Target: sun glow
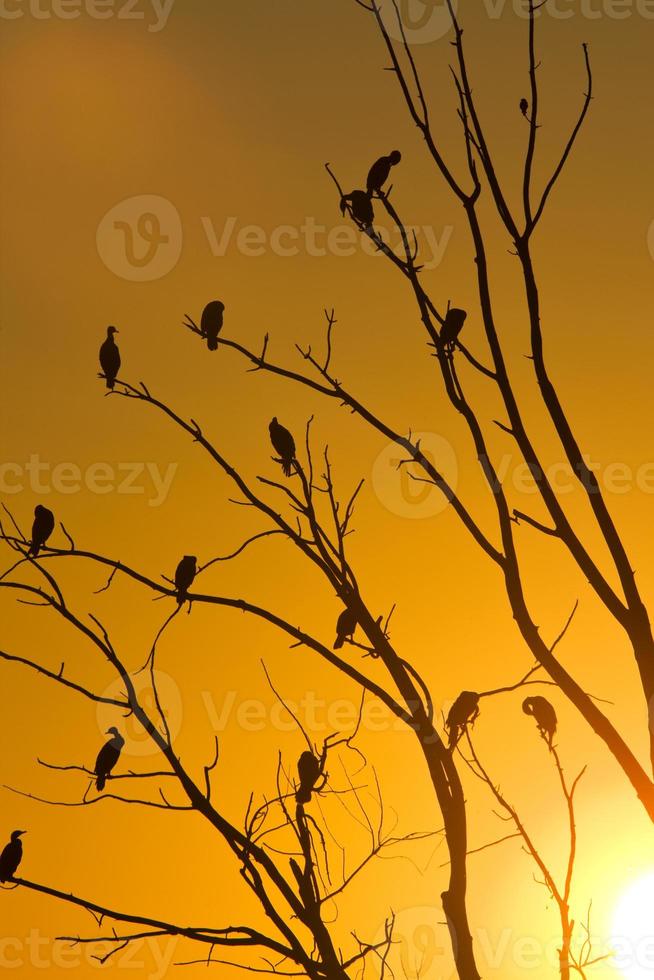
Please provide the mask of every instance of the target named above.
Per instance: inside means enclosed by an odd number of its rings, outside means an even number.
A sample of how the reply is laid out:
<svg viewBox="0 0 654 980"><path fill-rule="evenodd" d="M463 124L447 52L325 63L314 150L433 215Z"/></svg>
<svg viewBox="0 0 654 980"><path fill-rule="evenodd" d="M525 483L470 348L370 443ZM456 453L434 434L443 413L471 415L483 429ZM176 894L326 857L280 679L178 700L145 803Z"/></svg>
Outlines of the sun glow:
<svg viewBox="0 0 654 980"><path fill-rule="evenodd" d="M624 891L616 906L613 919L611 944L615 954L613 962L623 976L629 980L650 980L654 975L654 870L631 882Z"/></svg>

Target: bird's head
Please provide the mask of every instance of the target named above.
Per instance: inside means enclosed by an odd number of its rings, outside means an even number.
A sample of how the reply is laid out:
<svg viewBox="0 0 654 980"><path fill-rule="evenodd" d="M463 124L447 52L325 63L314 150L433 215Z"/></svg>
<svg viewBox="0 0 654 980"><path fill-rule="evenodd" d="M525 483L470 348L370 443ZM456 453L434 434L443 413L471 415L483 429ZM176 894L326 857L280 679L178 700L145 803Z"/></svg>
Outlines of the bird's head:
<svg viewBox="0 0 654 980"><path fill-rule="evenodd" d="M35 516L39 516L45 513L46 509L43 505L37 504L34 511Z"/></svg>
<svg viewBox="0 0 654 980"><path fill-rule="evenodd" d="M393 150L389 155L389 160L392 165L395 165L399 163L401 159L401 152L398 150Z"/></svg>
<svg viewBox="0 0 654 980"><path fill-rule="evenodd" d="M273 417L269 425L269 428L271 428L277 425L278 423L277 417Z"/></svg>
<svg viewBox="0 0 654 980"><path fill-rule="evenodd" d="M186 561L191 562L195 565L197 564L197 557L192 555L187 555L183 557Z"/></svg>
<svg viewBox="0 0 654 980"><path fill-rule="evenodd" d="M107 336L110 338L115 334L119 332L115 326L110 325L107 329Z"/></svg>
<svg viewBox="0 0 654 980"><path fill-rule="evenodd" d="M119 736L120 733L118 732L117 728L112 726L107 730L106 734L111 735L115 737Z"/></svg>
<svg viewBox="0 0 654 980"><path fill-rule="evenodd" d="M532 715L534 709L533 698L528 698L523 701L522 708L524 713L528 715Z"/></svg>
<svg viewBox="0 0 654 980"><path fill-rule="evenodd" d="M16 830L12 832L11 836L11 840L13 841L17 841L20 837L26 833L26 831L22 830Z"/></svg>

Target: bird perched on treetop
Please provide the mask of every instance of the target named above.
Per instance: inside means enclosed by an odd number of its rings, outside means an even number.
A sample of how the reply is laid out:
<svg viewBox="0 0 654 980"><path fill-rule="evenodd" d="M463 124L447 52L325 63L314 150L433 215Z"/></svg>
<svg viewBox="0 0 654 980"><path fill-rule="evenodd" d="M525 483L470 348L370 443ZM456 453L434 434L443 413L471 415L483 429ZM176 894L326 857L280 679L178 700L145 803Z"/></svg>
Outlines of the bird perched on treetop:
<svg viewBox="0 0 654 980"><path fill-rule="evenodd" d="M346 607L339 615L336 626L336 637L333 648L338 649L342 647L346 638L352 638L358 622L356 613Z"/></svg>
<svg viewBox="0 0 654 980"><path fill-rule="evenodd" d="M341 213L344 215L349 203L351 214L355 221L365 229L372 228L374 217L374 212L372 202L368 194L361 190L355 190L350 193L345 195L341 199Z"/></svg>
<svg viewBox="0 0 654 980"><path fill-rule="evenodd" d="M529 109L529 104L526 98L522 98L520 101L519 106L521 112L525 118L527 117L528 107Z"/></svg>
<svg viewBox="0 0 654 980"><path fill-rule="evenodd" d="M106 379L106 387L110 389L114 389L114 384L121 366L121 361L119 349L114 340L114 335L119 331L113 326L107 327L107 337L100 347L99 358L102 371Z"/></svg>
<svg viewBox="0 0 654 980"><path fill-rule="evenodd" d="M115 727L112 727L105 733L113 737L104 744L97 756L95 767L96 783L96 787L100 793L105 787L106 779L111 773L119 759L124 743L124 739Z"/></svg>
<svg viewBox="0 0 654 980"><path fill-rule="evenodd" d="M553 744L553 738L556 732L557 726L557 718L555 710L551 703L545 698L541 696L534 696L524 700L522 706L525 713L534 717L536 721L539 733L547 742L551 750Z"/></svg>
<svg viewBox="0 0 654 980"><path fill-rule="evenodd" d="M296 800L298 804L305 804L309 802L316 783L321 774L321 767L320 762L312 752L308 750L302 753L298 761L298 772L300 785L296 793Z"/></svg>
<svg viewBox="0 0 654 980"><path fill-rule="evenodd" d="M383 186L389 178L391 167L399 163L401 159L401 154L399 150L393 150L389 155L380 157L372 166L369 171L367 179L367 189L369 197L375 192L379 194L382 190Z"/></svg>
<svg viewBox="0 0 654 980"><path fill-rule="evenodd" d="M280 457L279 461L282 467L284 473L287 477L291 476L293 464L295 460L296 447L292 434L283 426L278 421L275 416L269 424L269 429L270 437L273 447Z"/></svg>
<svg viewBox="0 0 654 980"><path fill-rule="evenodd" d="M440 335L442 343L448 348L453 349L467 317L467 312L461 309L455 308L451 308L447 311Z"/></svg>
<svg viewBox="0 0 654 980"><path fill-rule="evenodd" d="M47 508L41 505L36 505L34 513L34 519L32 529L32 538L28 554L34 557L38 555L40 548L44 546L54 529L55 523L54 514Z"/></svg>
<svg viewBox="0 0 654 980"><path fill-rule="evenodd" d="M202 313L200 327L202 335L207 341L208 350L217 350L218 346L218 336L223 324L224 305L221 301L215 300L208 303L205 307Z"/></svg>
<svg viewBox="0 0 654 980"><path fill-rule="evenodd" d="M446 720L446 727L449 733L449 744L450 750L454 748L464 733L468 724L473 724L479 714L479 696L476 692L462 691L451 707Z"/></svg>
<svg viewBox="0 0 654 980"><path fill-rule="evenodd" d="M197 572L197 560L196 556L185 556L180 560L175 573L175 585L177 589L177 602L180 607L185 602L188 596L188 591L193 582Z"/></svg>
<svg viewBox="0 0 654 980"><path fill-rule="evenodd" d="M10 841L5 847L0 855L0 882L4 883L15 875L22 859L23 854L22 843L19 838L27 831L15 830L11 835Z"/></svg>

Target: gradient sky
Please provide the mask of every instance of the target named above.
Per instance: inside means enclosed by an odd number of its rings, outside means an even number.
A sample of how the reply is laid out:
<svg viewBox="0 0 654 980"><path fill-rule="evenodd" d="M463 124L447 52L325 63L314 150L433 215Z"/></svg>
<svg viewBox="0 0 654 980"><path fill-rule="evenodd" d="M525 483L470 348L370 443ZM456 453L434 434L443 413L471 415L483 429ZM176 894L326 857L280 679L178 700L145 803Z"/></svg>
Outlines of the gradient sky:
<svg viewBox="0 0 654 980"><path fill-rule="evenodd" d="M486 689L517 680L531 662L511 619L499 576L434 494L424 497L391 471L389 446L347 413L263 373L251 374L231 350L211 356L178 324L216 296L226 303L225 334L257 349L269 331L271 358L299 367L295 344L323 343L323 307L336 308L334 372L400 431L419 431L495 541L491 504L461 424L444 398L405 284L379 256L337 254L338 199L323 166L329 160L346 189L361 185L372 160L398 146L404 156L393 176L395 205L420 234L430 264L423 281L441 307L449 300L469 310L466 342L486 358L466 226L406 113L372 21L352 0L325 3L176 0L165 24L144 0L126 20L122 0L100 21L82 6L76 20L54 15L58 6L6 0L2 36L0 389L2 396L2 499L27 531L35 503L49 505L82 546L124 560L151 575L171 574L185 552L205 560L231 551L263 522L229 504L232 488L194 446L148 407L104 396L96 355L108 323L117 324L126 379L140 381L194 419L246 476L277 476L268 444L267 421L275 414L299 436L312 413L317 447L327 442L343 496L364 477L351 552L370 604L385 613L396 602L391 638L428 680L440 711L464 688ZM545 331L551 371L584 447L599 467L646 599L654 587L650 534L654 479L651 419L653 198L651 73L654 12L646 3L559 2L538 19L542 110L537 179L546 177L578 111L584 86L580 42L589 41L596 90L587 125L536 238ZM227 813L239 823L251 791L272 794L279 751L291 765L303 747L300 733L281 729L259 660L264 659L279 690L292 701L319 699L311 734L319 741L331 730L339 701L355 706L359 693L306 652L291 650L275 632L232 613L195 608L166 634L158 657L180 753L196 772L211 756L214 733L222 743L216 790ZM261 920L232 863L197 817L104 804L74 810L47 807L1 790L0 842L17 826L26 827L24 875L118 908L181 920ZM559 747L568 774L589 765L579 790L579 863L573 915L582 919L592 898L594 933L606 940L616 903L630 880L654 868L651 828L619 770L562 697L554 697L560 719ZM525 527L519 534L532 609L545 638L555 638L577 598L580 608L560 655L589 691L613 702L606 710L646 759L645 733L636 675L625 641L562 550ZM117 719L17 668L1 665L1 783L59 799L80 799L85 778L46 773L35 760L92 764L106 728ZM542 948L557 938L557 912L515 841L470 858L470 915L484 977L545 979L553 969L538 958L524 961L525 938ZM459 3L475 89L499 171L519 201L519 170L527 133L517 102L526 91L526 23L513 4ZM565 816L543 745L521 712L521 693L486 702L475 732L484 759L555 865L560 866ZM438 946L438 897L445 881L443 846L406 848L410 860L374 864L343 903L338 928L374 937L392 905L410 950L426 935ZM323 582L275 538L209 573L204 588L270 605L329 641L339 606ZM99 972L76 952L63 957L46 937L94 930L90 916L20 891L0 894L4 964L21 957L24 974L90 977ZM526 316L508 244L485 204L500 330L526 415L549 464L561 462L531 374ZM105 579L95 570L69 562L61 574L76 610L101 615L130 664L138 666L169 609L123 580L96 597ZM440 827L422 764L407 734L363 726L362 742L403 832ZM2 649L37 658L103 690L112 677L83 644L42 611L21 607L2 595ZM445 155L463 172L445 36L414 44ZM112 223L140 213L143 196L166 199L162 229L170 238L156 279L127 261ZM499 410L486 385L468 381L518 508L538 510L519 482L512 445L491 423ZM504 833L482 787L468 781L471 847ZM158 956L186 959L196 951L180 944L115 960L106 973L135 967L134 976L162 977ZM564 478L560 490L591 544L599 544L580 496ZM157 766L128 722L127 766ZM248 722L241 705L252 698L266 707L265 725ZM447 958L434 955L422 980L447 977ZM273 239L288 225L296 254L281 254ZM249 225L258 227L261 251L242 235ZM97 464L106 464L105 492L97 492ZM210 245L232 228L220 255ZM620 977L607 963L592 975Z"/></svg>

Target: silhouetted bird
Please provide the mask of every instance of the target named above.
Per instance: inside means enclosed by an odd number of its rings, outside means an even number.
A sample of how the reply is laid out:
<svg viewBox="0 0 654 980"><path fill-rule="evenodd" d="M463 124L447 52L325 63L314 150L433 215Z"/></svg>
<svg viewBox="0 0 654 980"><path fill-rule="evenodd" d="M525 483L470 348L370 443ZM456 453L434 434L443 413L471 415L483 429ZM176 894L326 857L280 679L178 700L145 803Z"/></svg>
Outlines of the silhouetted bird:
<svg viewBox="0 0 654 980"><path fill-rule="evenodd" d="M447 312L441 331L440 336L442 342L448 348L453 349L467 317L467 312L461 309L455 308L450 308Z"/></svg>
<svg viewBox="0 0 654 980"><path fill-rule="evenodd" d="M45 545L53 530L55 525L55 519L53 513L47 508L41 505L36 505L34 513L34 519L32 529L32 539L28 554L36 558L41 547Z"/></svg>
<svg viewBox="0 0 654 980"><path fill-rule="evenodd" d="M321 774L320 762L312 752L308 750L302 753L298 761L298 772L300 785L296 793L296 800L298 804L305 804L309 802L315 785Z"/></svg>
<svg viewBox="0 0 654 980"><path fill-rule="evenodd" d="M525 713L534 717L536 721L539 732L547 742L550 748L552 748L553 740L557 727L557 716L554 708L548 700L541 696L534 696L524 700L522 706Z"/></svg>
<svg viewBox="0 0 654 980"><path fill-rule="evenodd" d="M4 883L15 875L22 859L23 854L22 843L19 838L27 831L15 830L11 835L10 841L5 847L0 855L0 882Z"/></svg>
<svg viewBox="0 0 654 980"><path fill-rule="evenodd" d="M100 347L99 358L102 371L106 379L106 388L113 389L121 364L121 360L119 350L114 339L114 334L118 332L114 326L107 327L107 337Z"/></svg>
<svg viewBox="0 0 654 980"><path fill-rule="evenodd" d="M529 109L529 104L526 98L522 98L520 101L519 106L521 112L525 118L527 117L528 107Z"/></svg>
<svg viewBox="0 0 654 980"><path fill-rule="evenodd" d="M296 450L293 437L289 431L279 423L275 416L269 424L270 438L274 449L278 453L284 474L290 478Z"/></svg>
<svg viewBox="0 0 654 980"><path fill-rule="evenodd" d="M177 567L175 575L175 585L177 589L177 602L180 606L186 601L187 597L188 591L193 582L197 572L197 558L194 556L184 556L180 561Z"/></svg>
<svg viewBox="0 0 654 980"><path fill-rule="evenodd" d="M100 793L105 787L106 779L111 773L119 759L124 743L124 739L115 727L111 727L106 734L113 736L110 740L104 744L97 756L95 767L96 783L96 787Z"/></svg>
<svg viewBox="0 0 654 980"><path fill-rule="evenodd" d="M372 166L369 171L367 179L367 189L369 197L374 192L379 193L389 177L390 173L391 167L399 163L401 159L401 153L397 150L393 150L389 155L380 157Z"/></svg>
<svg viewBox="0 0 654 980"><path fill-rule="evenodd" d="M462 691L451 707L446 720L446 727L449 733L449 745L452 750L461 738L468 724L473 724L479 714L479 696L476 692Z"/></svg>
<svg viewBox="0 0 654 980"><path fill-rule="evenodd" d="M209 350L217 350L218 346L218 336L223 325L224 304L221 301L215 300L208 303L205 307L202 314L200 327L202 335L207 339L207 345Z"/></svg>
<svg viewBox="0 0 654 980"><path fill-rule="evenodd" d="M374 219L374 212L372 203L368 193L361 190L354 190L350 194L344 195L341 199L341 214L345 214L347 204L349 204L352 216L364 229L372 228Z"/></svg>
<svg viewBox="0 0 654 980"><path fill-rule="evenodd" d="M346 607L339 615L336 626L336 637L333 648L338 649L342 647L346 638L352 638L357 625L357 618L356 613Z"/></svg>

